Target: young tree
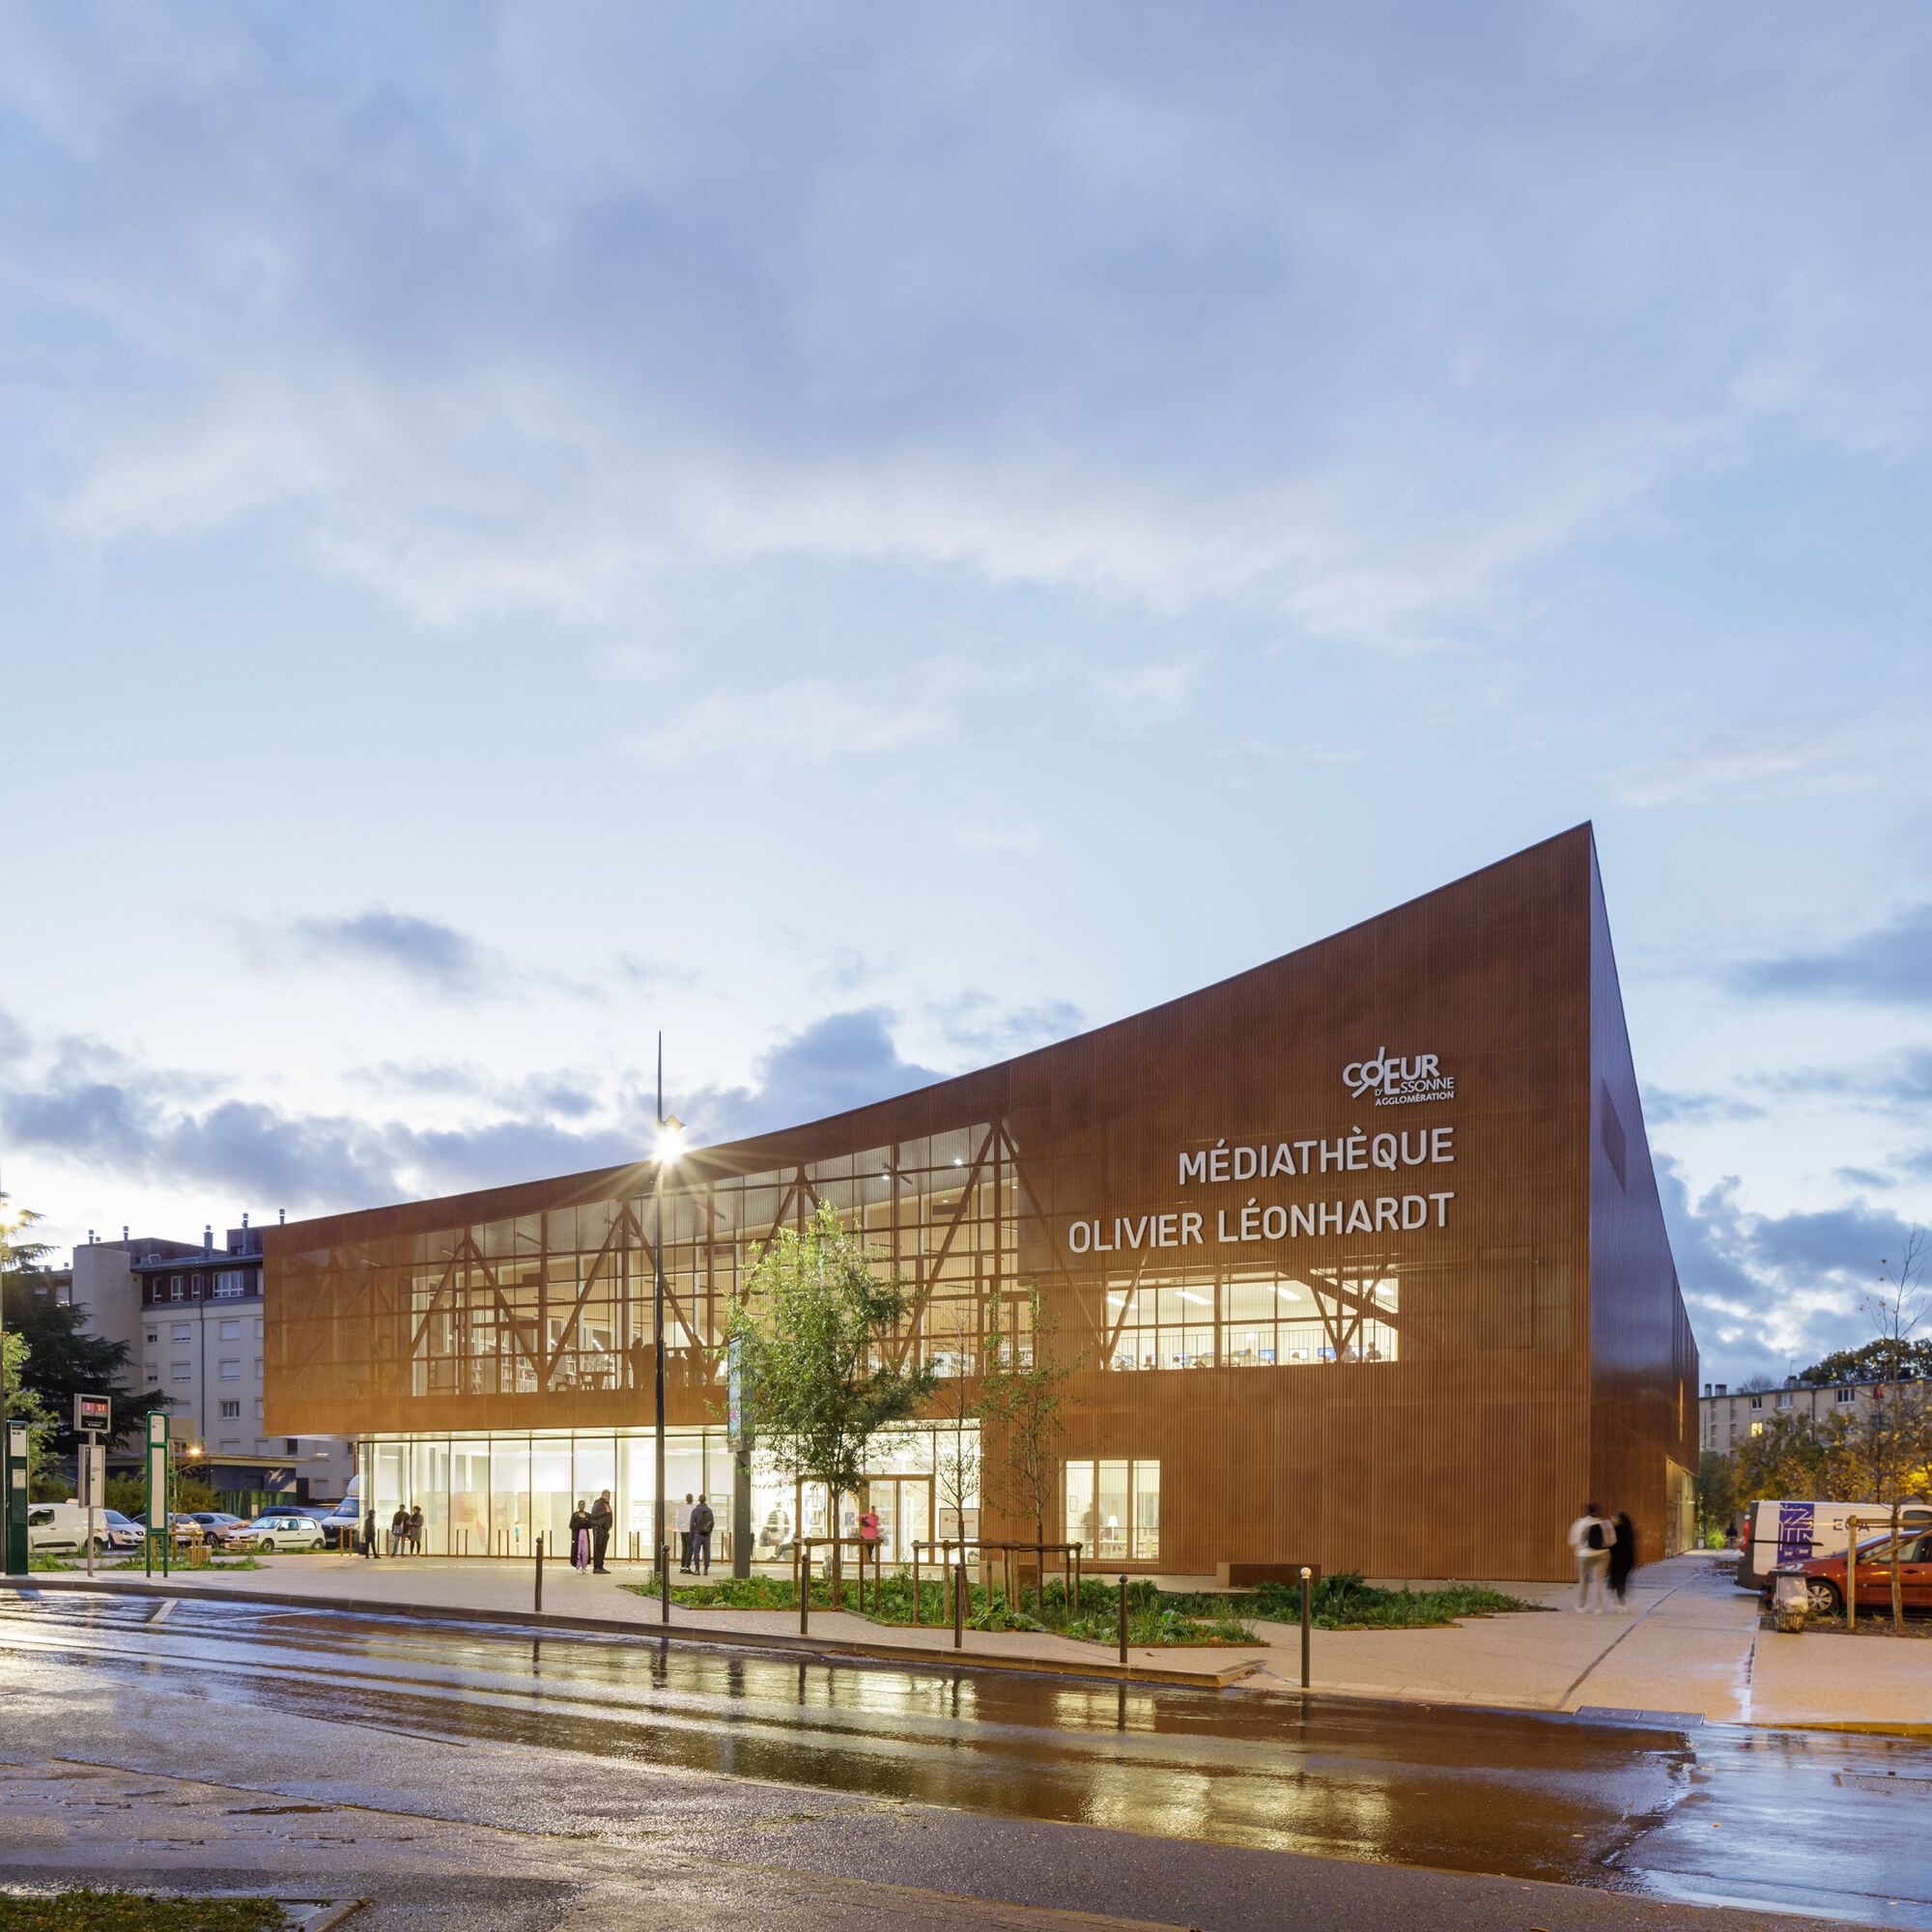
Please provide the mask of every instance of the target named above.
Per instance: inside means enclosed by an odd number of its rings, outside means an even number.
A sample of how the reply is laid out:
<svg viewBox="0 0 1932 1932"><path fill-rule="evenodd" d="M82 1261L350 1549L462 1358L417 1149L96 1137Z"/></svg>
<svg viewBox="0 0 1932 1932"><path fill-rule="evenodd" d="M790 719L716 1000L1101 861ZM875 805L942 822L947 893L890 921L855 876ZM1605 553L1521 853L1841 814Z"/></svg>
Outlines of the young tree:
<svg viewBox="0 0 1932 1932"><path fill-rule="evenodd" d="M732 1320L756 1440L784 1472L827 1487L835 1539L842 1495L858 1490L871 1440L882 1428L919 1412L937 1380L929 1364L895 1366L889 1342L912 1309L912 1291L898 1275L880 1275L869 1253L830 1206L822 1205L802 1233L781 1230L759 1255ZM838 1544L834 1542L834 1593L842 1577Z"/></svg>
<svg viewBox="0 0 1932 1932"><path fill-rule="evenodd" d="M935 1472L936 1499L942 1522L950 1515L961 1539L965 1534L968 1511L980 1492L980 1460L976 1424L978 1406L974 1378L978 1369L973 1337L962 1314L952 1339L951 1375L938 1379L942 1394L939 1409L949 1443L939 1452Z"/></svg>
<svg viewBox="0 0 1932 1932"><path fill-rule="evenodd" d="M984 1354L979 1408L982 1420L992 1426L1001 1502L1009 1514L1033 1523L1036 1544L1045 1543L1046 1521L1056 1503L1065 1381L1080 1366L1080 1356L1062 1359L1057 1350L1058 1321L1034 1280L1016 1307L1012 1334L990 1327Z"/></svg>
<svg viewBox="0 0 1932 1932"><path fill-rule="evenodd" d="M1871 1499L1888 1507L1889 1518L1889 1577L1893 1630L1901 1635L1904 1628L1900 1553L1903 1504L1925 1483L1928 1461L1932 1461L1932 1410L1920 1382L1907 1378L1914 1333L1925 1314L1926 1236L1916 1227L1907 1234L1897 1260L1881 1260L1879 1284L1864 1304L1876 1333L1877 1357L1891 1373L1872 1387L1870 1401L1840 1434L1836 1452L1843 1467Z"/></svg>
<svg viewBox="0 0 1932 1932"><path fill-rule="evenodd" d="M1707 1542L1711 1535L1728 1524L1736 1510L1735 1471L1730 1457L1712 1450L1707 1450L1701 1455L1693 1491L1697 1531L1700 1543Z"/></svg>

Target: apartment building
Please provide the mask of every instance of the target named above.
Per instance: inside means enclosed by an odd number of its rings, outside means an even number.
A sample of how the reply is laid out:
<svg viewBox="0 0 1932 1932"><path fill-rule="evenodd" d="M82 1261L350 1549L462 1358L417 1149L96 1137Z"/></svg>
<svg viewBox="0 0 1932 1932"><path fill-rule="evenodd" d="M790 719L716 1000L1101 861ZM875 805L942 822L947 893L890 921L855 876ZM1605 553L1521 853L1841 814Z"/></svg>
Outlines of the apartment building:
<svg viewBox="0 0 1932 1932"><path fill-rule="evenodd" d="M1780 1416L1808 1418L1817 1422L1833 1414L1858 1416L1869 1410L1876 1382L1807 1385L1790 1377L1779 1386L1731 1392L1725 1383L1706 1383L1699 1403L1701 1450L1727 1455L1750 1435L1763 1434L1772 1421Z"/></svg>
<svg viewBox="0 0 1932 1932"><path fill-rule="evenodd" d="M198 1243L146 1236L89 1242L74 1249L69 1299L87 1310L93 1332L128 1346L128 1381L168 1395L173 1435L188 1460L202 1463L210 1486L239 1506L273 1498L324 1501L339 1498L355 1466L353 1446L342 1437L267 1435L263 1423L262 1230L244 1218L217 1248L211 1225Z"/></svg>

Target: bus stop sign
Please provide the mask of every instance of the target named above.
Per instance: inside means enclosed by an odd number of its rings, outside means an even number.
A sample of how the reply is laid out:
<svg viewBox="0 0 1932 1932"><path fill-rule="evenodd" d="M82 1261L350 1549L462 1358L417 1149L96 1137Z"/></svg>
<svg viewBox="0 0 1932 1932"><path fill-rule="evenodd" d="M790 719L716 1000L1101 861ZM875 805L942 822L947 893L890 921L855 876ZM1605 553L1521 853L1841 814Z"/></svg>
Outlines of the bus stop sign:
<svg viewBox="0 0 1932 1932"><path fill-rule="evenodd" d="M105 1396L75 1394L73 1428L76 1434L95 1432L106 1434L111 1432L111 1399Z"/></svg>

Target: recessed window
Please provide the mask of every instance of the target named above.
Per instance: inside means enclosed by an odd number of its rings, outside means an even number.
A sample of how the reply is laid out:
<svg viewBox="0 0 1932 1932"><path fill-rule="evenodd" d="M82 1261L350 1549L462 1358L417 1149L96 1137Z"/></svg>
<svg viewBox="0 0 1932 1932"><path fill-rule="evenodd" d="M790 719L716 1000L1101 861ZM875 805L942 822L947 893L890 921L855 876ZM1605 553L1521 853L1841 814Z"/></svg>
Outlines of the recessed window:
<svg viewBox="0 0 1932 1932"><path fill-rule="evenodd" d="M221 1438L219 1446L223 1452L238 1453L241 1448L241 1438Z"/></svg>
<svg viewBox="0 0 1932 1932"><path fill-rule="evenodd" d="M1065 1463L1065 1535L1081 1546L1084 1554L1102 1560L1157 1560L1159 1555L1159 1463L1157 1460L1084 1459Z"/></svg>
<svg viewBox="0 0 1932 1932"><path fill-rule="evenodd" d="M150 1346L156 1346L158 1342L158 1330L145 1331L145 1341Z"/></svg>
<svg viewBox="0 0 1932 1932"><path fill-rule="evenodd" d="M190 1342L192 1334L191 1324L185 1322L179 1322L172 1325L172 1340L178 1344Z"/></svg>
<svg viewBox="0 0 1932 1932"><path fill-rule="evenodd" d="M1763 1406L1763 1399L1761 1395L1753 1395L1749 1402L1749 1407L1753 1412L1761 1410Z"/></svg>
<svg viewBox="0 0 1932 1932"><path fill-rule="evenodd" d="M1766 1425L1761 1421L1753 1421L1749 1427L1750 1435L1754 1437L1761 1436L1764 1433Z"/></svg>
<svg viewBox="0 0 1932 1932"><path fill-rule="evenodd" d="M171 1380L176 1383L185 1383L192 1380L192 1365L176 1362L171 1367Z"/></svg>
<svg viewBox="0 0 1932 1932"><path fill-rule="evenodd" d="M220 1403L220 1415L222 1419L240 1419L241 1406L239 1401L227 1400Z"/></svg>
<svg viewBox="0 0 1932 1932"><path fill-rule="evenodd" d="M1835 1392L1835 1402L1840 1405L1849 1405L1855 1401L1856 1391L1853 1387L1840 1387Z"/></svg>
<svg viewBox="0 0 1932 1932"><path fill-rule="evenodd" d="M224 1341L241 1340L242 1326L240 1321L222 1321L220 1327L220 1339Z"/></svg>
<svg viewBox="0 0 1932 1932"><path fill-rule="evenodd" d="M217 1272L213 1278L213 1293L216 1298L238 1298L244 1293L247 1280L245 1272L239 1270Z"/></svg>
<svg viewBox="0 0 1932 1932"><path fill-rule="evenodd" d="M220 1360L218 1373L220 1379L227 1380L239 1379L241 1375L241 1364L239 1360Z"/></svg>

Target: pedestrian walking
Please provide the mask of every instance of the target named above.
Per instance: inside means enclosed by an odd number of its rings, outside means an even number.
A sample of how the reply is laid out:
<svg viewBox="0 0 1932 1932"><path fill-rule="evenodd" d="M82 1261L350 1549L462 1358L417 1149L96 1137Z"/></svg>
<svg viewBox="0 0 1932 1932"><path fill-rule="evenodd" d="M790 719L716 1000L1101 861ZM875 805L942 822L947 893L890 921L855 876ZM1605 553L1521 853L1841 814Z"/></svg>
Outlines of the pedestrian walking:
<svg viewBox="0 0 1932 1932"><path fill-rule="evenodd" d="M859 1518L858 1530L861 1541L861 1554L860 1572L862 1588L866 1559L870 1556L876 1580L879 1571L881 1533L880 1520L875 1508L868 1505Z"/></svg>
<svg viewBox="0 0 1932 1932"><path fill-rule="evenodd" d="M1577 1598L1574 1608L1579 1613L1586 1611L1601 1612L1605 1607L1605 1592L1613 1528L1600 1517L1596 1502L1588 1502L1569 1529L1568 1542L1577 1564Z"/></svg>
<svg viewBox="0 0 1932 1932"><path fill-rule="evenodd" d="M424 1516L420 1505L412 1505L409 1518L408 1531L412 1554L421 1556L424 1528Z"/></svg>
<svg viewBox="0 0 1932 1932"><path fill-rule="evenodd" d="M601 1492L586 1514L591 1542L592 1568L596 1574L607 1574L606 1558L613 1522L613 1514L610 1492L608 1489Z"/></svg>
<svg viewBox="0 0 1932 1932"><path fill-rule="evenodd" d="M1630 1577L1635 1565L1635 1546L1634 1525L1628 1513L1619 1511L1612 1520L1612 1534L1607 1566L1607 1584L1618 1610L1628 1609L1627 1593Z"/></svg>
<svg viewBox="0 0 1932 1932"><path fill-rule="evenodd" d="M582 1500L579 1500L569 1519L569 1529L572 1566L581 1574L587 1572L589 1566L590 1550L589 1519Z"/></svg>
<svg viewBox="0 0 1932 1932"><path fill-rule="evenodd" d="M379 1536L376 1511L372 1503L367 1512L363 1526L363 1552L366 1559L375 1560L380 1559Z"/></svg>
<svg viewBox="0 0 1932 1932"><path fill-rule="evenodd" d="M692 1540L692 1519L694 1511L694 1498L688 1492L682 1505L678 1507L675 1518L680 1548L680 1570L688 1573L691 1569Z"/></svg>
<svg viewBox="0 0 1932 1932"><path fill-rule="evenodd" d="M408 1528L408 1512L400 1503L394 1512L389 1528L389 1556L395 1557L401 1554L407 1538Z"/></svg>

